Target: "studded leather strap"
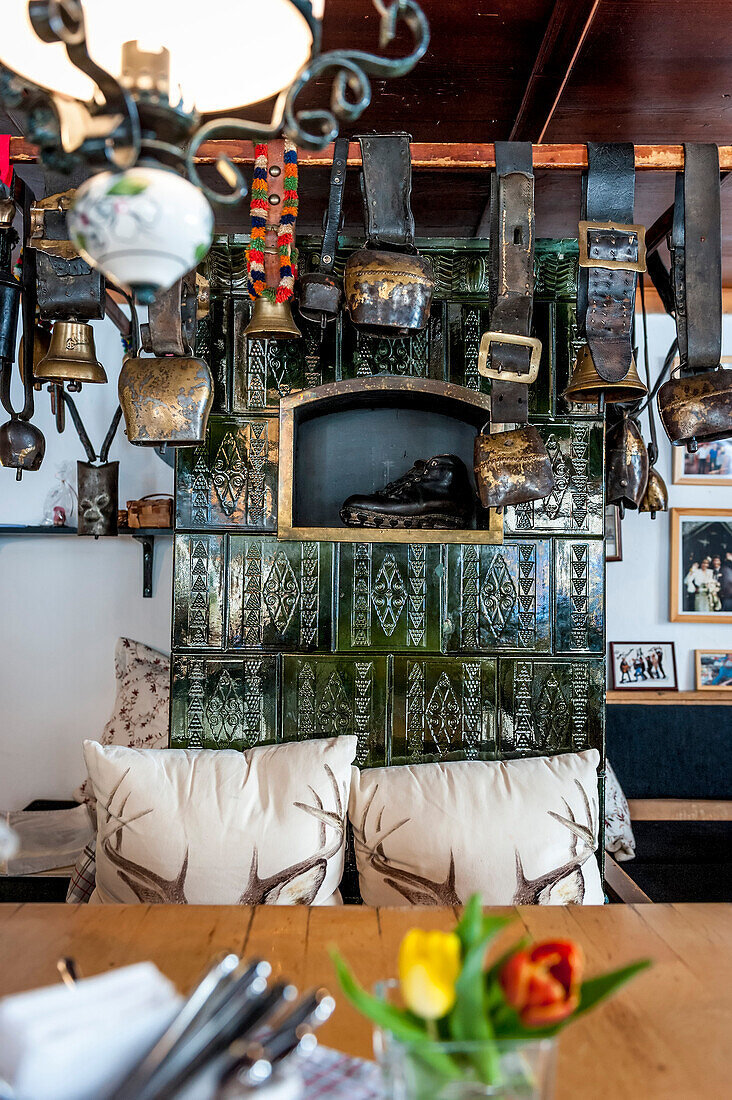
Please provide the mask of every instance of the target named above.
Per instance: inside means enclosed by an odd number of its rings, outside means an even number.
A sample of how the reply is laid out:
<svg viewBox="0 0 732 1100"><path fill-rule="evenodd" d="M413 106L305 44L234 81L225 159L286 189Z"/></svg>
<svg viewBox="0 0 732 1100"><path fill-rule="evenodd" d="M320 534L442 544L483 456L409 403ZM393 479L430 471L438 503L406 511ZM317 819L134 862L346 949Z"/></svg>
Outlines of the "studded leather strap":
<svg viewBox="0 0 732 1100"><path fill-rule="evenodd" d="M597 144L588 142L588 171L583 174L582 221L590 224L587 229L580 228L585 241L589 267L580 267L578 286L578 329L586 336L597 372L606 381L615 382L623 379L629 371L632 359L631 332L634 313L637 272L626 266L604 267L605 263L636 264L643 254L639 233L634 224L635 161L633 144L627 143Z"/></svg>

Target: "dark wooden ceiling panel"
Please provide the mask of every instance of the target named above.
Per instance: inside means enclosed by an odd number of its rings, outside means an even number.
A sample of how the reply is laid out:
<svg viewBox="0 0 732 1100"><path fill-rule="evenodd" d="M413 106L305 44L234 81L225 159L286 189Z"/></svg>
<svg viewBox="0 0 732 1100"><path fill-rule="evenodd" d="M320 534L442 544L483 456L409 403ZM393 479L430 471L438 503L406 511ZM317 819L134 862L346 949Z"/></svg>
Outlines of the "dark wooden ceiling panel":
<svg viewBox="0 0 732 1100"><path fill-rule="evenodd" d="M726 0L602 0L589 33L544 138L545 142L625 141L659 144L684 141L712 141L727 145L732 139L732 2Z"/></svg>

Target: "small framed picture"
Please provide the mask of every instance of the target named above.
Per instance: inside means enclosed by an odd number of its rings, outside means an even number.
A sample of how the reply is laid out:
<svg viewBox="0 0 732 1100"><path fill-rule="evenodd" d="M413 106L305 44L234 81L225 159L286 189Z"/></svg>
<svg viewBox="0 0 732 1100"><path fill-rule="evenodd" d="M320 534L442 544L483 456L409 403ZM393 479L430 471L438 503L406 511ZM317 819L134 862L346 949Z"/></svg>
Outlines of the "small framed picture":
<svg viewBox="0 0 732 1100"><path fill-rule="evenodd" d="M706 509L679 508L670 510L671 538L670 600L670 621L732 623L732 509Z"/></svg>
<svg viewBox="0 0 732 1100"><path fill-rule="evenodd" d="M618 505L607 505L605 509L605 523L604 530L606 557L606 562L613 562L622 561L622 548L621 523Z"/></svg>
<svg viewBox="0 0 732 1100"><path fill-rule="evenodd" d="M674 642L610 642L610 658L612 678L612 690L643 691L657 690L678 691Z"/></svg>
<svg viewBox="0 0 732 1100"><path fill-rule="evenodd" d="M732 652L721 650L695 650L696 680L696 687L697 691L708 690L727 690L732 691Z"/></svg>

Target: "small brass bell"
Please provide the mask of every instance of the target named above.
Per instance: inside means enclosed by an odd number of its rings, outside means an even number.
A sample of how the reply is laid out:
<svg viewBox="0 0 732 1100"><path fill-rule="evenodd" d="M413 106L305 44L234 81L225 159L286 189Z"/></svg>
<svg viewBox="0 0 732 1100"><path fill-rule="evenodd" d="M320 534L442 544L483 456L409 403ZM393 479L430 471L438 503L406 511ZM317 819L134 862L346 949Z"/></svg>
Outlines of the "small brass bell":
<svg viewBox="0 0 732 1100"><path fill-rule="evenodd" d="M244 336L265 339L298 339L303 337L293 318L290 301L272 302L263 296L255 299L251 318L244 332Z"/></svg>
<svg viewBox="0 0 732 1100"><path fill-rule="evenodd" d="M654 465L650 467L646 490L638 510L642 512L650 512L651 519L655 519L656 513L668 511L668 491L664 480L658 472Z"/></svg>
<svg viewBox="0 0 732 1100"><path fill-rule="evenodd" d="M606 404L617 403L626 403L640 400L648 391L638 374L634 357L627 375L620 382L607 382L598 373L588 344L585 343L579 350L574 368L568 385L563 394L564 398L569 401L586 404L596 404L603 395Z"/></svg>
<svg viewBox="0 0 732 1100"><path fill-rule="evenodd" d="M106 383L107 377L104 368L97 360L94 342L93 330L90 324L76 321L56 321L51 336L49 351L34 369L36 378L41 381L55 383L68 382L77 384L76 389L82 383Z"/></svg>
<svg viewBox="0 0 732 1100"><path fill-rule="evenodd" d="M16 480L20 481L24 471L35 471L40 468L45 452L45 439L41 431L35 425L14 415L10 421L0 426L0 466L16 469Z"/></svg>
<svg viewBox="0 0 732 1100"><path fill-rule="evenodd" d="M208 366L201 358L169 355L156 357L126 357L120 372L118 388L119 399L125 419L127 436L130 443L145 446L193 446L204 442L209 414L213 400L213 380Z"/></svg>

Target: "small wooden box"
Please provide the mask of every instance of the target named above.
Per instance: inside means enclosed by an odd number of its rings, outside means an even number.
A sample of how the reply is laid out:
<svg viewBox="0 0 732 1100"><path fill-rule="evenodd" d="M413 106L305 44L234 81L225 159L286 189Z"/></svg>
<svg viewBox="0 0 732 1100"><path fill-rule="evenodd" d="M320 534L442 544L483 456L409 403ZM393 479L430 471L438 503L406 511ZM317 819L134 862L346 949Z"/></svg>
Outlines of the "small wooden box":
<svg viewBox="0 0 732 1100"><path fill-rule="evenodd" d="M128 526L132 529L149 528L171 528L173 517L173 497L160 497L151 496L136 500L127 501Z"/></svg>

